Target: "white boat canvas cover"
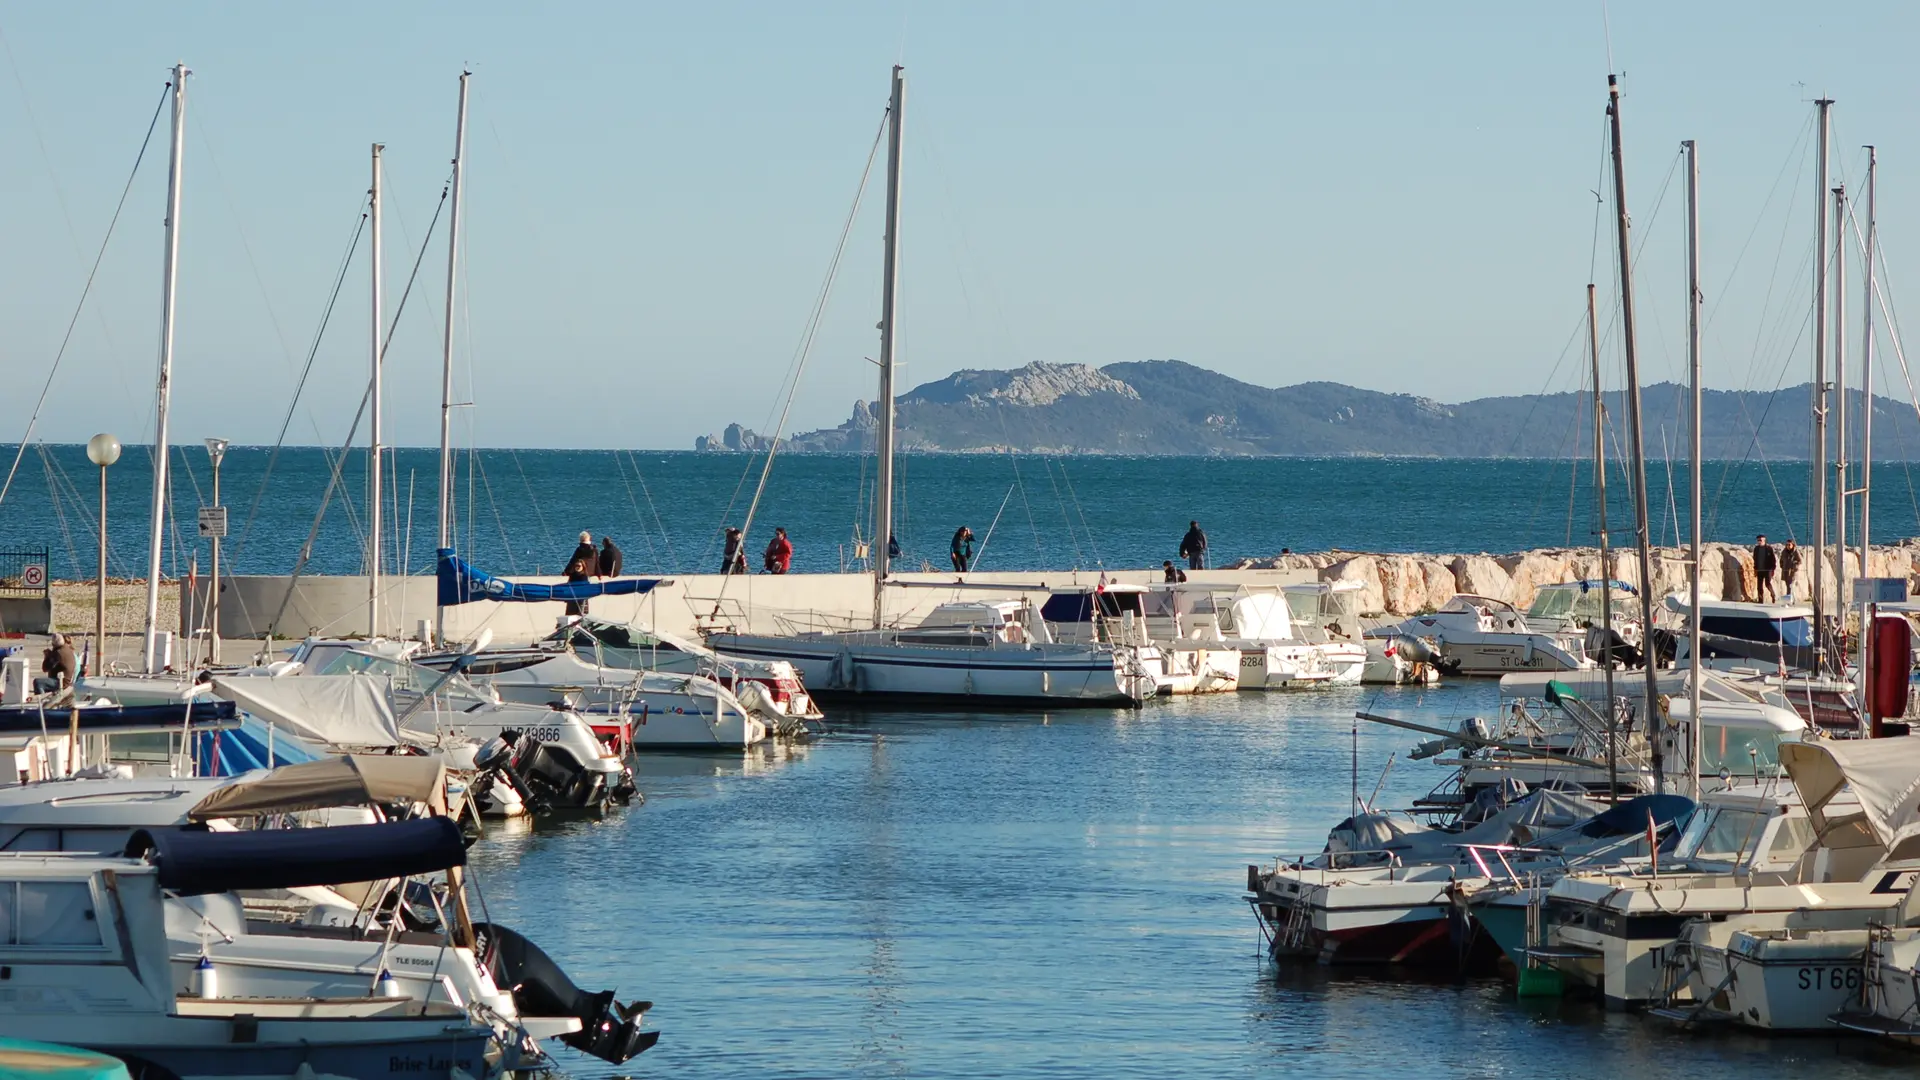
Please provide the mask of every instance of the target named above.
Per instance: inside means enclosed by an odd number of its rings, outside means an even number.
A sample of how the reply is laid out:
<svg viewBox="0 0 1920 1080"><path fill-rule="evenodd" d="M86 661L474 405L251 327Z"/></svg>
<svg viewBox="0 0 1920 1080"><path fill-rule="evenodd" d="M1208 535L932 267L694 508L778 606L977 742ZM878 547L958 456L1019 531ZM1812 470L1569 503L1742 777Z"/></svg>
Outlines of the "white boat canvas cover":
<svg viewBox="0 0 1920 1080"><path fill-rule="evenodd" d="M255 817L307 810L397 802L425 804L438 814L446 814L444 762L439 758L416 756L349 755L281 767L237 782L209 794L189 811L188 820L203 821L221 818Z"/></svg>
<svg viewBox="0 0 1920 1080"><path fill-rule="evenodd" d="M1255 593L1233 599L1230 609L1234 634L1238 638L1260 641L1289 641L1295 637L1291 610L1285 596L1273 593Z"/></svg>
<svg viewBox="0 0 1920 1080"><path fill-rule="evenodd" d="M301 738L332 746L382 747L400 744L398 723L388 701L387 679L359 672L345 674L271 678L255 677L217 678L212 681L214 693L239 705L242 709Z"/></svg>
<svg viewBox="0 0 1920 1080"><path fill-rule="evenodd" d="M1828 837L1840 827L1861 820L1886 851L1887 860L1920 857L1920 737L1897 737L1881 739L1790 743L1779 746L1780 757L1826 847L1843 846ZM1838 798L1849 787L1858 802L1858 811Z"/></svg>

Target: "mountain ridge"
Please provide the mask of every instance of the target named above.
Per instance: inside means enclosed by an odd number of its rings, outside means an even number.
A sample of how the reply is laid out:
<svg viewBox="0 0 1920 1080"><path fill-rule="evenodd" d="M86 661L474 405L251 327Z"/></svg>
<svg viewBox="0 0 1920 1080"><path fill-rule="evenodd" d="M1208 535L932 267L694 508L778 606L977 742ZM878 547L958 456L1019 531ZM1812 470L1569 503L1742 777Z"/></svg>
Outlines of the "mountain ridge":
<svg viewBox="0 0 1920 1080"><path fill-rule="evenodd" d="M914 388L896 398L896 446L904 452L1319 457L1561 458L1591 456L1591 404L1585 393L1496 396L1449 404L1417 395L1362 389L1324 379L1268 389L1177 360L1146 360L1105 365L1031 363L1018 369L966 369ZM1703 450L1709 459L1805 460L1811 455L1810 384L1771 391L1703 391ZM1675 383L1659 383L1642 389L1648 458L1684 457L1687 437L1688 390ZM872 402L858 401L842 424L783 439L782 453L871 452L875 422ZM1920 460L1920 418L1909 404L1875 396L1876 460ZM721 435L696 439L696 450L764 451L772 440L733 423ZM1607 392L1609 456L1625 455L1624 392ZM1863 396L1853 389L1846 400L1857 416Z"/></svg>

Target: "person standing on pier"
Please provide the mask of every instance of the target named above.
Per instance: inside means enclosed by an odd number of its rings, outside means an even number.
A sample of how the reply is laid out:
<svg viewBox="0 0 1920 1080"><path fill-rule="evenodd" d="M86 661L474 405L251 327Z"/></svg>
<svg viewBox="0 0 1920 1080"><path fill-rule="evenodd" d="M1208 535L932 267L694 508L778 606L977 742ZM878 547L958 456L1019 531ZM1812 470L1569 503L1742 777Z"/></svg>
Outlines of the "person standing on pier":
<svg viewBox="0 0 1920 1080"><path fill-rule="evenodd" d="M1189 529L1181 541L1178 553L1188 561L1188 568L1195 570L1204 569L1208 544L1207 537L1198 524L1197 520L1191 520Z"/></svg>
<svg viewBox="0 0 1920 1080"><path fill-rule="evenodd" d="M725 545L723 553L723 564L720 572L724 575L731 574L743 574L747 573L743 549L743 535L739 529L729 526L725 531Z"/></svg>
<svg viewBox="0 0 1920 1080"><path fill-rule="evenodd" d="M763 569L770 574L783 575L787 573L793 556L793 548L784 528L775 528L774 536L763 553Z"/></svg>
<svg viewBox="0 0 1920 1080"><path fill-rule="evenodd" d="M608 578L618 577L623 567L623 553L610 536L602 536L602 544L598 556L598 568L600 576Z"/></svg>
<svg viewBox="0 0 1920 1080"><path fill-rule="evenodd" d="M966 572L969 568L974 552L974 536L969 527L963 525L954 534L951 542L950 555L953 567L958 572Z"/></svg>
<svg viewBox="0 0 1920 1080"><path fill-rule="evenodd" d="M1802 563L1802 552L1790 537L1779 551L1778 566L1781 578L1783 595L1791 602L1794 596L1797 576Z"/></svg>
<svg viewBox="0 0 1920 1080"><path fill-rule="evenodd" d="M1772 579L1776 568L1776 551L1767 541L1763 534L1756 537L1756 543L1753 549L1753 564L1756 581L1756 602L1778 603Z"/></svg>
<svg viewBox="0 0 1920 1080"><path fill-rule="evenodd" d="M599 574L599 558L590 532L584 531L579 534L579 541L567 564L564 575L567 583L586 583ZM583 599L567 601L566 612L567 616L580 616L588 613L588 601Z"/></svg>

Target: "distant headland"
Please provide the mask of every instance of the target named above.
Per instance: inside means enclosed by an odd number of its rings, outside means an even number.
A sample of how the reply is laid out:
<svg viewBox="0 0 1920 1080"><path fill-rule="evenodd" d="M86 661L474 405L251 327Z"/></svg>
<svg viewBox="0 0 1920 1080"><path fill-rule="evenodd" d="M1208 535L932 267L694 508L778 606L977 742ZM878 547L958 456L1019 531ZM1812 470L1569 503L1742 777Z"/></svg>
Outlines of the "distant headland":
<svg viewBox="0 0 1920 1080"><path fill-rule="evenodd" d="M1481 398L1456 404L1322 381L1268 389L1172 359L1106 365L1033 363L1013 370L965 370L915 388L897 398L897 445L904 452L1313 457L1562 458L1590 454L1590 406L1585 395L1568 393ZM1707 459L1806 460L1809 456L1809 387L1804 384L1772 391L1706 391L1703 439ZM1649 457L1684 456L1688 394L1683 386L1664 382L1642 390ZM781 451L803 453L871 452L874 404L860 400L840 426L790 435ZM1875 457L1881 460L1920 460L1920 418L1908 403L1875 397ZM694 443L697 450L747 452L765 450L771 439L735 423ZM1614 450L1626 441L1623 393L1606 395ZM1857 416L1860 393L1848 392Z"/></svg>

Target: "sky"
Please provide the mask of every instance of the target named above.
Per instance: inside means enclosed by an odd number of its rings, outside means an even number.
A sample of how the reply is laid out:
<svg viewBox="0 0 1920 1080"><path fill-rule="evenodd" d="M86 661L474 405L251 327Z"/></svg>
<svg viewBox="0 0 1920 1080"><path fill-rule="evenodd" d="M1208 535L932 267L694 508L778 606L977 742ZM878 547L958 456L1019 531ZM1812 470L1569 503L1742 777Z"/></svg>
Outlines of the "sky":
<svg viewBox="0 0 1920 1080"><path fill-rule="evenodd" d="M342 441L369 377L369 265L362 242L314 345L366 195L371 142L385 143L387 315L393 317L450 170L458 73L473 71L457 328L459 445L681 448L735 420L771 431L883 114L892 64L907 67L900 331L903 388L965 369L1177 358L1268 387L1321 379L1448 400L1578 387L1585 283L1600 278L1610 372L1619 381L1610 235L1596 230L1608 69L1621 70L1643 381L1685 377L1681 139L1700 140L1707 383L1761 389L1806 381L1812 234L1811 99L1833 96L1835 177L1858 185L1867 141L1881 146L1880 236L1895 286L1914 230L1917 10L1903 4L1414 3L721 3L0 6L0 184L0 312L8 387L0 395L0 442L20 439L57 355L61 361L32 437L77 442L100 430L149 441L157 364L168 125L163 113L83 306L81 294L175 60L189 64L173 421L175 441L274 442L311 348L314 361L286 441ZM877 163L787 413L787 431L835 425L875 389L883 188ZM435 231L386 355L386 441L409 446L436 442L447 234Z"/></svg>

